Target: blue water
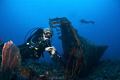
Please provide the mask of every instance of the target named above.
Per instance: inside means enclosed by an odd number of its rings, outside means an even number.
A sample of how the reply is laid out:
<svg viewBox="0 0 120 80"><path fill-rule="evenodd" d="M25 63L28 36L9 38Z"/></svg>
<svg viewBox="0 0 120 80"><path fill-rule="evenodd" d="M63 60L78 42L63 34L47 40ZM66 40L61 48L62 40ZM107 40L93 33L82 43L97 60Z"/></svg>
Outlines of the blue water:
<svg viewBox="0 0 120 80"><path fill-rule="evenodd" d="M4 38L3 39L3 42L7 42L7 41L11 40L17 45L19 45L23 43L24 42L24 38L27 32L31 29L37 27L49 27L49 18L64 17L68 18L72 23L73 27L77 29L79 34L84 37L96 43L107 45L109 45L108 49L105 52L101 59L102 60L109 59L113 59L120 60L120 15L120 1L118 0L0 0L0 37ZM59 53L63 53L62 45L60 40L58 40L57 33L54 28L54 34L53 38L52 45L56 47L56 48ZM79 21L80 19L91 20L95 21L95 25L89 24L85 24L81 25ZM45 57L44 59L48 58L50 59L49 55L45 52Z"/></svg>

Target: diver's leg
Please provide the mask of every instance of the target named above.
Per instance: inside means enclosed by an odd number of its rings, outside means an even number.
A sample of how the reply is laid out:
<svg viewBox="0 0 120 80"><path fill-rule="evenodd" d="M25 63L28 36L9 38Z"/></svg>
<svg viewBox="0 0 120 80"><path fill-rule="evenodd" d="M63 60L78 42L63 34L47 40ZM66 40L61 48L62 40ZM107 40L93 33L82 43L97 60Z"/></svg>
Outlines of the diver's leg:
<svg viewBox="0 0 120 80"><path fill-rule="evenodd" d="M5 43L0 43L0 48L3 48L4 44Z"/></svg>
<svg viewBox="0 0 120 80"><path fill-rule="evenodd" d="M18 46L18 47L20 50L21 57L22 59L26 59L30 58L30 55L32 51L31 52L29 48L26 44L26 43L23 44Z"/></svg>
<svg viewBox="0 0 120 80"><path fill-rule="evenodd" d="M92 21L91 22L94 26L94 21Z"/></svg>
<svg viewBox="0 0 120 80"><path fill-rule="evenodd" d="M0 61L2 58L2 48L3 50L4 43L0 43Z"/></svg>

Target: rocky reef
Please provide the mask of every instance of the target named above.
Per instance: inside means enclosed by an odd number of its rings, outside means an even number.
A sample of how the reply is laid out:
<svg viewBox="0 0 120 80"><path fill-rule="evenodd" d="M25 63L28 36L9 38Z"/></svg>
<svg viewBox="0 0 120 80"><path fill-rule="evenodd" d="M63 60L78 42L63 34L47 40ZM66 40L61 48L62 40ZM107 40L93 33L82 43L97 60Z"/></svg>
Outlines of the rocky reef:
<svg viewBox="0 0 120 80"><path fill-rule="evenodd" d="M118 60L104 60L106 61L102 61L98 62L93 68L92 67L88 75L84 77L81 78L79 77L78 76L76 80L120 80L120 67L119 69L120 65L120 61Z"/></svg>

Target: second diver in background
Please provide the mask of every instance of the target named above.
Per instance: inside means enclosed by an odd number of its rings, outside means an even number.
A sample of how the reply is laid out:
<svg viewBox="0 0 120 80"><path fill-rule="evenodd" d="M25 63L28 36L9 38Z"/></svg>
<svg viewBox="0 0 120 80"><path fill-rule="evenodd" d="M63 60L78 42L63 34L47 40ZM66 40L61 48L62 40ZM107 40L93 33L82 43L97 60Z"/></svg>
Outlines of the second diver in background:
<svg viewBox="0 0 120 80"><path fill-rule="evenodd" d="M87 21L83 19L79 20L81 22L81 26L83 23L88 24L90 23L94 25L94 21Z"/></svg>

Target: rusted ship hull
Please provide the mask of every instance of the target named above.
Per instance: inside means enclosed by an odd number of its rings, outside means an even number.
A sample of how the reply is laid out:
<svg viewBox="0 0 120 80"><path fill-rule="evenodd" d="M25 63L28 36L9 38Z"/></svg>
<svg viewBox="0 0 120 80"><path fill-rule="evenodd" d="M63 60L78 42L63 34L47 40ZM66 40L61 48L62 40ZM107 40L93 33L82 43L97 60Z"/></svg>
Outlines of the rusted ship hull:
<svg viewBox="0 0 120 80"><path fill-rule="evenodd" d="M58 29L58 27L60 32L61 30L61 36L59 36L59 39L63 40L62 41L62 45L64 52L64 56L63 54L64 61L61 61L61 62L66 70L66 72L69 70L71 70L71 74L70 77L73 78L75 74L76 75L83 76L87 75L90 70L90 68L94 67L94 66L99 60L104 53L108 46L107 45L97 44L79 35L76 29L74 29L74 28L71 24L71 23L67 18L63 17L64 18L59 18L49 19L49 23L51 28L55 28Z"/></svg>

